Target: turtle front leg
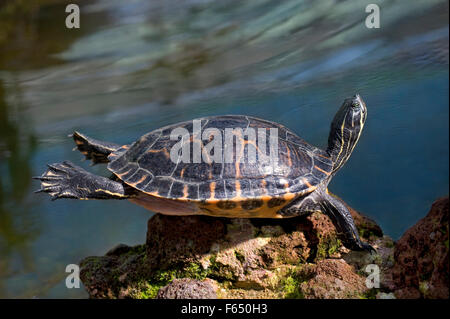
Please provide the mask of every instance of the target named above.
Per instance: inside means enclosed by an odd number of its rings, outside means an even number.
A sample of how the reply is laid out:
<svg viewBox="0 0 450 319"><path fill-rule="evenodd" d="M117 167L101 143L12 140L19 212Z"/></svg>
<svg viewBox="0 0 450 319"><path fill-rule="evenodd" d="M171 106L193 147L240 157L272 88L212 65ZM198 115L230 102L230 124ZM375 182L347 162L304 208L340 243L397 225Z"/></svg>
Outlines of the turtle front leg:
<svg viewBox="0 0 450 319"><path fill-rule="evenodd" d="M331 219L337 230L343 237L343 242L346 247L352 250L358 250L360 251L365 250L371 252L376 252L376 250L370 245L361 241L355 224L350 212L346 206L343 201L325 192L321 194L322 200L320 203L322 207L322 212L328 215Z"/></svg>
<svg viewBox="0 0 450 319"><path fill-rule="evenodd" d="M319 190L306 196L298 198L290 204L279 211L279 214L288 217L299 216L312 213L316 211L320 211L328 215L332 221L338 233L340 233L343 237L343 242L346 247L352 250L361 250L376 251L373 247L368 244L361 241L353 219L345 204L340 200L330 195L324 191Z"/></svg>
<svg viewBox="0 0 450 319"><path fill-rule="evenodd" d="M48 169L42 176L32 177L41 181L41 189L35 192L46 192L55 200L61 198L88 199L128 199L131 195L126 193L126 189L122 183L116 182L110 179L92 174L68 161L64 161L63 163L59 163L48 165Z"/></svg>
<svg viewBox="0 0 450 319"><path fill-rule="evenodd" d="M322 210L321 204L321 197L316 193L314 192L308 195L298 198L291 203L281 209L278 213L285 217L289 217L300 216L313 213L313 212Z"/></svg>

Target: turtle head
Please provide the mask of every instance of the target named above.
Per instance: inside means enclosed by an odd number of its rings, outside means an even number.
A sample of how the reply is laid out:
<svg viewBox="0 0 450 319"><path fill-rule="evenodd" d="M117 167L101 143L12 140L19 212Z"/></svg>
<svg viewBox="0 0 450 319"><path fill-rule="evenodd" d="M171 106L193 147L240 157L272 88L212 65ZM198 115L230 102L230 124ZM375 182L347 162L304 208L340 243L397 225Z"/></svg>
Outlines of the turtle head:
<svg viewBox="0 0 450 319"><path fill-rule="evenodd" d="M360 137L367 115L367 111L366 104L358 94L354 96L346 99L336 114L331 125L331 129L329 135L327 152L334 162L333 173L343 166L350 156Z"/></svg>

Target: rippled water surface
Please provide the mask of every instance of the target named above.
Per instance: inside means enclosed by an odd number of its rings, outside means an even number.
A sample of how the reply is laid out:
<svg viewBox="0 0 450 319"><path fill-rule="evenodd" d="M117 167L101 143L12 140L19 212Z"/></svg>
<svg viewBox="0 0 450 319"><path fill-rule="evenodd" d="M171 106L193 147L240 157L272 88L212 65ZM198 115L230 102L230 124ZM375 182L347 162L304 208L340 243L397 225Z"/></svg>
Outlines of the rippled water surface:
<svg viewBox="0 0 450 319"><path fill-rule="evenodd" d="M71 151L74 143L67 137L74 129L96 138L125 144L158 127L206 115L243 114L264 118L284 124L312 144L325 148L331 119L345 97L360 93L368 105L368 117L362 137L349 161L333 180L329 188L354 207L375 219L387 234L396 238L425 215L434 199L448 194L449 143L448 138L449 83L448 78L448 1L375 1L381 8L381 29L367 29L364 24L366 5L374 1L211 1L207 0L175 1L113 0L81 1L81 30L64 29L65 1L43 0L41 5L29 8L15 7L12 0L0 5L1 30L0 47L0 297L83 298L88 294L82 289L66 289L64 283L66 266L90 255L101 255L118 243L135 244L145 242L146 222L152 213L125 201L49 201L48 196L31 193L40 186L30 178L43 172L45 164L65 160L79 163L82 155ZM90 167L86 162L79 164L95 173L107 174L105 166Z"/></svg>

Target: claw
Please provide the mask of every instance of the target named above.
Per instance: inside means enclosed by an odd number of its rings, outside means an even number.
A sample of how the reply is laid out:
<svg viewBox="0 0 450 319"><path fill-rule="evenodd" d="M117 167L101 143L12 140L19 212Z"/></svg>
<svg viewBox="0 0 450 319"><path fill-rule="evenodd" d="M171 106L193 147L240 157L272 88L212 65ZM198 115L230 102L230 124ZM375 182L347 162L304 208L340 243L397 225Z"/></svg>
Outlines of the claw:
<svg viewBox="0 0 450 319"><path fill-rule="evenodd" d="M42 188L33 192L36 193L40 193L47 192L49 195L54 196L55 196L56 192L53 191L55 191L54 189L46 188Z"/></svg>
<svg viewBox="0 0 450 319"><path fill-rule="evenodd" d="M370 244L361 241L357 242L353 242L345 244L343 245L351 250L358 251L366 251L370 252L370 254L374 253L377 254L377 253L376 249L371 246Z"/></svg>
<svg viewBox="0 0 450 319"><path fill-rule="evenodd" d="M366 243L362 243L361 251L362 250L367 251L371 254L373 253L377 254L377 253L376 249L371 246L371 245Z"/></svg>
<svg viewBox="0 0 450 319"><path fill-rule="evenodd" d="M369 254L375 253L373 254L378 254L377 250L371 246L369 244L370 248L367 250L371 253Z"/></svg>
<svg viewBox="0 0 450 319"><path fill-rule="evenodd" d="M63 172L65 171L60 168L56 166L54 165L56 164L47 164L48 168L55 171L59 172Z"/></svg>
<svg viewBox="0 0 450 319"><path fill-rule="evenodd" d="M42 181L49 181L47 182L54 181L59 181L63 179L59 177L49 176L41 176L39 177L32 177L32 179L34 179Z"/></svg>
<svg viewBox="0 0 450 319"><path fill-rule="evenodd" d="M74 166L72 162L68 161L63 161L62 164L63 167L68 168L73 168Z"/></svg>

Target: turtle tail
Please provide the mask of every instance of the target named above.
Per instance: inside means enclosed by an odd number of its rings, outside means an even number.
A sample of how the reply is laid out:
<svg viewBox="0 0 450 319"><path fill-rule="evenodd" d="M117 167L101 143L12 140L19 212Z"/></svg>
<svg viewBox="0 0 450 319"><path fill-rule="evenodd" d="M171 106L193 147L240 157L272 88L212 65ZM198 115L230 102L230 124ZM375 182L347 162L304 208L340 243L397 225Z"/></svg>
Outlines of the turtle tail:
<svg viewBox="0 0 450 319"><path fill-rule="evenodd" d="M96 140L92 138L86 136L76 131L72 134L68 136L74 139L76 146L73 150L79 150L83 154L84 154L86 159L91 160L93 164L104 163L109 163L108 157L111 153L121 147L121 146L113 143Z"/></svg>

